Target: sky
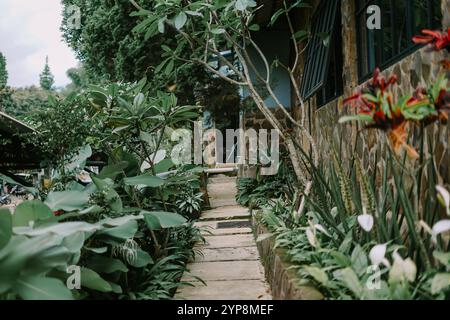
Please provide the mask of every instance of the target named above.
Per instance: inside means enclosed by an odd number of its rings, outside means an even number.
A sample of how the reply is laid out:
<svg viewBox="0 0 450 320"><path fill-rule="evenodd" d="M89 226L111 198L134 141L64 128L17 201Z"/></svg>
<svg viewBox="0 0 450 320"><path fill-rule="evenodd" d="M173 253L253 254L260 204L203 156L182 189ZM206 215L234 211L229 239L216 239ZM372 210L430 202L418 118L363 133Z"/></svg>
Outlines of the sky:
<svg viewBox="0 0 450 320"><path fill-rule="evenodd" d="M55 78L55 86L60 87L64 86L70 82L65 73L69 68L77 66L77 61L73 52L62 40L62 35L59 29L62 18L62 7L59 0L0 0L0 50L7 58L8 85L15 87L20 87L34 85L39 85L39 75L45 66L45 58L48 54L50 68Z"/></svg>

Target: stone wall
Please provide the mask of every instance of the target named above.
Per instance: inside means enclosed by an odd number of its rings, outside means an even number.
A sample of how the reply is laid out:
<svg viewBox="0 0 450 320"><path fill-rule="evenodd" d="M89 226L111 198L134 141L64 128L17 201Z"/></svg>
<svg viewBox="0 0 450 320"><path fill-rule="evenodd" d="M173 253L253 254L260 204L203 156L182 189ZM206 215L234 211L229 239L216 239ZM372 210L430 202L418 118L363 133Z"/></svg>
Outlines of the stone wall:
<svg viewBox="0 0 450 320"><path fill-rule="evenodd" d="M330 155L333 149L340 151L345 164L357 152L362 159L365 167L374 170L383 168L385 150L387 145L385 134L377 130L363 130L356 122L343 125L338 123L339 118L348 111L342 107L342 96L334 101L318 109L313 98L310 105L311 119L311 130L325 159ZM426 48L422 48L382 72L387 77L394 72L398 77L398 87L394 91L396 96L412 93L418 85L425 86L436 78L442 69L439 63L444 57L449 58L448 53L440 52L431 52ZM344 88L344 96L350 96L355 89L365 85L358 83L357 57L354 8L354 0L342 0L344 68L343 74ZM436 124L428 127L425 132L429 136L436 153L436 165L440 170L443 180L450 182L450 173L448 169L450 162L450 154L448 149L449 133L449 126ZM450 0L442 0L443 22L444 26L450 26ZM416 131L411 133L412 144L417 146L418 129L410 129ZM425 153L428 149L428 145L425 145Z"/></svg>

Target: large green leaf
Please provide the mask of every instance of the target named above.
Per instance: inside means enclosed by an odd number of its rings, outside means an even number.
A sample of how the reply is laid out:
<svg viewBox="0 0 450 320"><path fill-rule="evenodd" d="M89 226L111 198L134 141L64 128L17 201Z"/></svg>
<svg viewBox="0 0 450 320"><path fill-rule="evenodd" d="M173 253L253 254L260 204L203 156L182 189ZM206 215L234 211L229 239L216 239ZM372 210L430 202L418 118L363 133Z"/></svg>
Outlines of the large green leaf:
<svg viewBox="0 0 450 320"><path fill-rule="evenodd" d="M153 263L153 260L150 255L146 252L142 250L138 249L137 252L137 259L134 260L130 263L133 267L140 268L144 267L151 263Z"/></svg>
<svg viewBox="0 0 450 320"><path fill-rule="evenodd" d="M61 280L52 278L48 278L40 276L31 276L18 279L14 289L19 295L22 299L27 300L72 300L73 298L72 294L69 289L65 286Z"/></svg>
<svg viewBox="0 0 450 320"><path fill-rule="evenodd" d="M104 167L101 171L96 177L100 179L104 179L108 178L113 179L118 175L122 173L128 166L128 162L124 161L121 161L121 162Z"/></svg>
<svg viewBox="0 0 450 320"><path fill-rule="evenodd" d="M360 282L358 277L354 271L350 268L344 268L346 269L337 270L334 274L336 278L343 282L344 285L356 295L359 299L362 295L364 290Z"/></svg>
<svg viewBox="0 0 450 320"><path fill-rule="evenodd" d="M92 270L87 268L81 268L81 286L87 288L98 291L103 292L111 292L112 288L108 281L104 280L99 274Z"/></svg>
<svg viewBox="0 0 450 320"><path fill-rule="evenodd" d="M68 171L72 171L79 168L84 168L86 163L87 159L92 156L92 151L91 146L87 145L85 146L80 148L77 155L74 156L66 166L66 170Z"/></svg>
<svg viewBox="0 0 450 320"><path fill-rule="evenodd" d="M152 230L157 230L180 226L187 222L186 218L176 213L168 212L143 212L144 218L146 222L148 227Z"/></svg>
<svg viewBox="0 0 450 320"><path fill-rule="evenodd" d="M32 187L28 187L17 181L12 178L2 174L0 174L0 181L4 181L11 184L21 186L30 193L35 195L38 194L38 190L36 188Z"/></svg>
<svg viewBox="0 0 450 320"><path fill-rule="evenodd" d="M102 230L98 232L98 235L111 237L115 239L122 240L126 240L134 237L138 229L138 223L134 220L133 220L126 223L116 227Z"/></svg>
<svg viewBox="0 0 450 320"><path fill-rule="evenodd" d="M107 257L99 255L95 255L90 258L86 263L87 266L93 270L99 273L113 273L117 271L126 272L128 272L128 269L125 264L121 261L117 259Z"/></svg>
<svg viewBox="0 0 450 320"><path fill-rule="evenodd" d="M70 212L71 211L80 210L84 208L87 204L89 200L89 196L87 193L78 191L65 191L61 192L50 192L45 202L53 211L62 210Z"/></svg>
<svg viewBox="0 0 450 320"><path fill-rule="evenodd" d="M9 210L7 209L0 209L0 250L8 244L11 238L12 234L12 227L13 223L12 220L12 216Z"/></svg>
<svg viewBox="0 0 450 320"><path fill-rule="evenodd" d="M28 201L22 203L18 205L13 216L13 224L15 227L24 226L29 226L30 221L36 221L46 219L53 217L52 212L49 207L39 200L34 200Z"/></svg>
<svg viewBox="0 0 450 320"><path fill-rule="evenodd" d="M91 232L102 229L102 226L90 224L85 222L66 222L62 223L57 223L53 225L48 226L44 226L35 229L31 228L15 228L14 233L19 235L36 236L40 236L50 234L54 234L59 236L66 237L78 232Z"/></svg>
<svg viewBox="0 0 450 320"><path fill-rule="evenodd" d="M155 188L156 187L162 186L164 184L164 180L156 176L145 174L146 175L142 175L130 178L125 178L124 180L124 184L134 186L141 185Z"/></svg>

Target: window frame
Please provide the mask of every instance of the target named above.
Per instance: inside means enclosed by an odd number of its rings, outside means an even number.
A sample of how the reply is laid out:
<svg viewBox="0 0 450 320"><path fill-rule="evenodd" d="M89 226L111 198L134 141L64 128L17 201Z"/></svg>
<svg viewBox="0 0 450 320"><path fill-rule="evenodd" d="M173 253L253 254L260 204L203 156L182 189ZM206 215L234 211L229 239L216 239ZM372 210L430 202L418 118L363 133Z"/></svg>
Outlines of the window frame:
<svg viewBox="0 0 450 320"><path fill-rule="evenodd" d="M410 40L407 47L401 50L400 48L395 49L393 45L391 58L384 59L384 52L383 48L386 44L384 37L383 26L381 30L367 30L365 23L361 27L361 21L367 21L367 7L370 5L377 5L382 8L382 0L355 0L356 4L355 11L357 49L358 59L358 79L360 84L371 78L374 68L378 67L383 70L391 66L400 61L422 47L424 45L415 44ZM414 1L409 0L405 0L406 15L405 19L407 39L411 39L416 34L415 28ZM441 27L442 23L435 24L434 17L437 14L442 15L439 8L437 13L434 4L434 0L424 0L428 3L427 18L427 24L426 28L433 29ZM391 33L396 35L396 29L394 7L394 1L401 1L399 0L389 0L390 13L390 25ZM367 42L369 38L373 39L374 43L370 45ZM361 30L365 30L364 39L364 43L361 34ZM368 61L371 59L370 55L372 55L374 60L373 65Z"/></svg>

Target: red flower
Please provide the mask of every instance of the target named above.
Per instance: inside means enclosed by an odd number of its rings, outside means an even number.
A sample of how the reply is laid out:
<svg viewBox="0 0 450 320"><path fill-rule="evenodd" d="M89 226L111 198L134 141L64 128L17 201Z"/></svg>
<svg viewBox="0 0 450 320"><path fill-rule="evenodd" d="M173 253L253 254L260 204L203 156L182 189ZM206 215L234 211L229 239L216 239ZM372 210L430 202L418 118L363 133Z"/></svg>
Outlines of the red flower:
<svg viewBox="0 0 450 320"><path fill-rule="evenodd" d="M60 216L65 212L62 210L57 210L59 211L55 211L53 212L54 216Z"/></svg>
<svg viewBox="0 0 450 320"><path fill-rule="evenodd" d="M437 51L441 50L445 48L449 51L450 51L450 28L448 28L447 32L442 33L438 31L428 30L426 29L421 31L423 35L413 37L413 39L412 39L414 43L423 44L431 44L433 49Z"/></svg>

